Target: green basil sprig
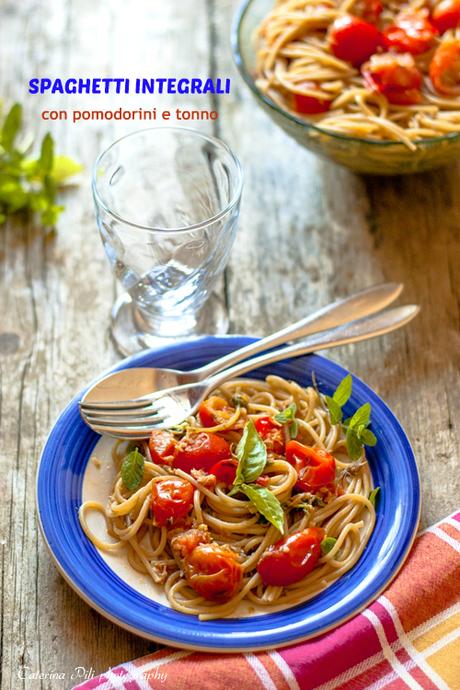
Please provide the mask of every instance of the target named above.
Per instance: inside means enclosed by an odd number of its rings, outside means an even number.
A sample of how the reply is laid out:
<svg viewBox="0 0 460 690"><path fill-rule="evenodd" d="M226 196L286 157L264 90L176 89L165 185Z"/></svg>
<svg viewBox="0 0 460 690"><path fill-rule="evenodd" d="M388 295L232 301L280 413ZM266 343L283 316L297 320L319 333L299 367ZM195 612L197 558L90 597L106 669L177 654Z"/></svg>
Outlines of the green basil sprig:
<svg viewBox="0 0 460 690"><path fill-rule="evenodd" d="M244 493L259 513L283 534L284 530L284 512L280 502L270 490L254 483L264 470L267 460L266 446L258 433L252 420L248 420L236 449L236 453L238 460L237 470L232 490L229 495L234 495L240 492Z"/></svg>
<svg viewBox="0 0 460 690"><path fill-rule="evenodd" d="M332 537L325 537L327 538L323 539L320 545L321 549L322 555L325 555L330 552L335 545L337 541L337 539Z"/></svg>

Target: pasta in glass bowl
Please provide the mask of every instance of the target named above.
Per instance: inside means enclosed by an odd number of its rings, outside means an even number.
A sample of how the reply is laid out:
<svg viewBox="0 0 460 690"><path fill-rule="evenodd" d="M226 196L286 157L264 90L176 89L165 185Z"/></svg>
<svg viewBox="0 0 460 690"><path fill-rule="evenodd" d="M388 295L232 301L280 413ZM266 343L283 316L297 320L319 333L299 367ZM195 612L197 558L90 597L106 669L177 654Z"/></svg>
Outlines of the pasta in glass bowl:
<svg viewBox="0 0 460 690"><path fill-rule="evenodd" d="M325 32L336 18L344 14L344 8L360 2L380 4L380 0L348 0L339 4L334 0L245 0L235 19L232 35L233 54L239 71L258 103L279 127L299 143L320 156L330 159L359 173L393 175L421 172L439 167L457 159L460 154L460 93L456 84L453 96L443 96L435 91L428 77L424 73L419 104L391 105L382 93L370 90L360 76L359 67L338 58L325 47ZM321 112L324 108L310 109L308 115L296 111L291 99L300 97L295 93L305 92L305 79L317 78L312 69L317 54L322 58L318 82L307 82L307 96L300 96L309 106L319 86L330 90L328 112ZM460 44L460 29L449 31L441 37L436 30L432 50L416 57L417 65L424 59L432 58L436 46L444 42ZM312 13L323 13L317 21L306 15L306 22L300 18L306 7L313 7ZM401 63L413 61L411 56L405 53L397 56ZM414 0L418 8L423 8L424 0ZM291 29L291 38L287 43L283 38ZM382 60L382 55L373 55L369 64L375 59ZM305 39L305 27L312 27L309 33ZM394 57L394 52L383 55Z"/></svg>

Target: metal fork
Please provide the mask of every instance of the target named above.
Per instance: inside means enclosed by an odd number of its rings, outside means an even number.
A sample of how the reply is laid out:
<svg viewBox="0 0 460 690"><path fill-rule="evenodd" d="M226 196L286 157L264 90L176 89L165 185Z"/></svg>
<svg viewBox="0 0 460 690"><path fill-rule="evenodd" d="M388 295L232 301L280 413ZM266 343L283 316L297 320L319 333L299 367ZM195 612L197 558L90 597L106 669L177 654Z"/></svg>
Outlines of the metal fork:
<svg viewBox="0 0 460 690"><path fill-rule="evenodd" d="M387 283L370 287L325 306L306 317L244 347L237 349L202 366L188 371L158 367L138 367L112 372L99 380L86 392L80 403L81 411L88 412L95 408L95 403L103 407L109 407L114 410L127 408L125 402L157 391L182 385L202 381L227 368L269 349L301 339L316 333L334 328L378 312L389 306L401 293L403 285L399 283Z"/></svg>
<svg viewBox="0 0 460 690"><path fill-rule="evenodd" d="M383 312L313 336L302 342L269 352L229 368L201 382L188 384L158 391L135 400L127 401L124 407L115 409L95 403L81 410L82 419L96 432L124 439L135 439L146 438L153 429L166 428L178 425L191 415L196 413L201 402L208 396L210 392L224 382L248 372L278 361L307 354L324 349L357 342L389 333L409 323L417 314L420 308L416 305L407 305L389 309Z"/></svg>

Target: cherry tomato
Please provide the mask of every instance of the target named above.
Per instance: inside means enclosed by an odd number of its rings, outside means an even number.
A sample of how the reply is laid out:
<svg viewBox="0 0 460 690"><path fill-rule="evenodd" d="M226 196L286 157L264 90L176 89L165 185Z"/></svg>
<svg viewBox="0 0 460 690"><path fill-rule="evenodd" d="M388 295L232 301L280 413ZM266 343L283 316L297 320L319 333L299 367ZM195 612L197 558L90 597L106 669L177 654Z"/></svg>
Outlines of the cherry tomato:
<svg viewBox="0 0 460 690"><path fill-rule="evenodd" d="M224 398L217 396L212 396L200 403L199 411L199 415L201 422L204 427L210 427L225 423L230 419L235 412L235 408L230 405Z"/></svg>
<svg viewBox="0 0 460 690"><path fill-rule="evenodd" d="M336 19L333 23L329 31L329 40L331 50L335 56L342 60L348 61L354 66L359 66L373 55L381 44L381 35L378 29L373 25L357 17L350 15L346 15Z"/></svg>
<svg viewBox="0 0 460 690"><path fill-rule="evenodd" d="M255 420L255 427L265 444L268 451L271 451L277 454L283 454L285 445L283 428L275 421L271 417L265 416L266 417L261 417Z"/></svg>
<svg viewBox="0 0 460 690"><path fill-rule="evenodd" d="M443 41L436 50L429 66L429 75L434 86L437 91L444 95L456 97L460 95L460 40L453 39L448 41Z"/></svg>
<svg viewBox="0 0 460 690"><path fill-rule="evenodd" d="M179 523L183 518L187 516L191 509L193 504L194 487L191 483L181 478L164 479L154 483L152 487L152 510L155 521L161 527L167 524L173 526Z"/></svg>
<svg viewBox="0 0 460 690"><path fill-rule="evenodd" d="M431 20L433 24L441 34L445 33L447 30L455 28L460 25L460 0L442 0L439 4L436 5L433 11Z"/></svg>
<svg viewBox="0 0 460 690"><path fill-rule="evenodd" d="M209 473L211 467L217 462L231 457L230 445L222 438L218 435L206 432L200 432L198 433L190 433L178 442L173 461L173 467L181 469L189 474L192 469L202 469Z"/></svg>
<svg viewBox="0 0 460 690"><path fill-rule="evenodd" d="M311 527L304 530L295 532L279 541L267 549L256 567L265 585L286 586L301 580L314 569L321 555L321 549L320 544L324 537L324 530L316 527Z"/></svg>
<svg viewBox="0 0 460 690"><path fill-rule="evenodd" d="M390 103L403 105L416 104L421 101L421 95L420 88L422 84L422 74L417 68L411 55L395 55L387 53L379 55L374 55L368 63L362 67L362 73L365 81L369 88L378 91L384 95Z"/></svg>
<svg viewBox="0 0 460 690"><path fill-rule="evenodd" d="M325 450L306 446L296 441L289 441L286 447L286 458L296 469L298 473L298 480L294 487L302 491L311 491L327 485L334 481L336 468L333 456Z"/></svg>
<svg viewBox="0 0 460 690"><path fill-rule="evenodd" d="M331 100L324 99L321 95L315 96L307 94L301 94L296 93L292 94L293 102L293 109L297 112L303 114L317 114L327 112L330 108ZM307 89L314 91L319 91L318 86L313 82L309 82L302 85Z"/></svg>
<svg viewBox="0 0 460 690"><path fill-rule="evenodd" d="M351 11L353 15L359 17L365 21L374 24L377 22L383 10L383 3L379 0L357 0L353 5Z"/></svg>
<svg viewBox="0 0 460 690"><path fill-rule="evenodd" d="M229 548L212 542L208 544L200 544L186 557L184 570L186 579L192 588L205 599L216 602L225 602L232 598L240 588L243 577L243 571L236 553Z"/></svg>
<svg viewBox="0 0 460 690"><path fill-rule="evenodd" d="M166 430L152 430L149 441L149 448L152 459L154 463L171 465L176 451L177 440L174 435Z"/></svg>
<svg viewBox="0 0 460 690"><path fill-rule="evenodd" d="M389 50L392 49L401 53L409 53L416 55L426 52L433 46L435 38L438 34L438 30L431 23L428 18L428 12L425 8L424 10L402 12L396 18L395 22L384 30L383 35L384 46Z"/></svg>
<svg viewBox="0 0 460 690"><path fill-rule="evenodd" d="M235 480L238 463L237 461L231 458L230 458L219 461L210 468L209 473L215 475L218 483L219 482L223 483L227 486L231 486Z"/></svg>

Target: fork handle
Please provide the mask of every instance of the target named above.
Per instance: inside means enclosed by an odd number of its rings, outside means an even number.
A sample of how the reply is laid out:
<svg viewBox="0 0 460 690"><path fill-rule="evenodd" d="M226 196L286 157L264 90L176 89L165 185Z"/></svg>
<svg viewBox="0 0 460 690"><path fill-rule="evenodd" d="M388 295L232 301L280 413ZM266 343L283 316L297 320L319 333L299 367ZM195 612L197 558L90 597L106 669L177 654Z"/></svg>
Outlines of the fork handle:
<svg viewBox="0 0 460 690"><path fill-rule="evenodd" d="M342 325L380 311L393 302L400 294L403 288L402 283L387 283L364 289L351 296L344 298L316 311L307 317L276 332L266 337L228 354L187 374L188 379L197 382L201 381L212 376L216 373L236 364L270 348Z"/></svg>
<svg viewBox="0 0 460 690"><path fill-rule="evenodd" d="M416 305L406 305L387 310L383 312L340 327L325 333L320 333L307 339L303 342L276 350L236 365L217 374L210 378L206 394L225 381L243 374L249 371L278 361L311 353L320 350L357 342L386 334L407 324L418 314L420 308Z"/></svg>

